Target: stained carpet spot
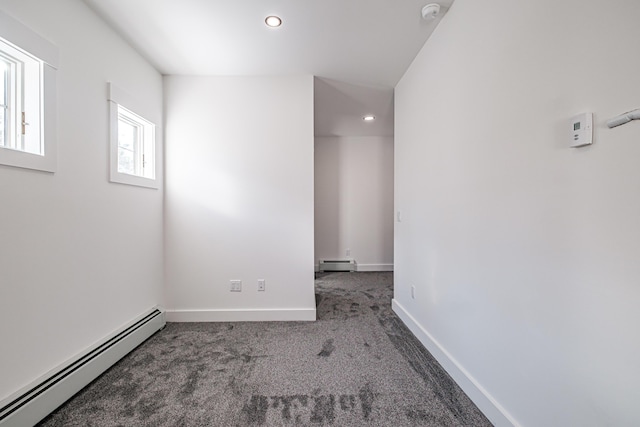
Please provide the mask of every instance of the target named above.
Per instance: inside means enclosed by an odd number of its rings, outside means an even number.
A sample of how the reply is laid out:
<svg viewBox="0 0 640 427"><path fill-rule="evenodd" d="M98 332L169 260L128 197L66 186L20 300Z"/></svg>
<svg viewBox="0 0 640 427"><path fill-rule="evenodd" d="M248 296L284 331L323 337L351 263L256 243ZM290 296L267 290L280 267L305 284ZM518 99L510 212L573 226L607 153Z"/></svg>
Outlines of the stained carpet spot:
<svg viewBox="0 0 640 427"><path fill-rule="evenodd" d="M321 396L313 397L314 402L314 406L312 410L311 418L311 422L316 423L333 423L335 419L335 397L332 393L331 395L325 395Z"/></svg>
<svg viewBox="0 0 640 427"><path fill-rule="evenodd" d="M272 407L277 408L281 402L283 406L281 415L284 420L291 420L291 408L296 409L301 406L305 407L307 406L308 396L304 395L295 395L291 396L275 396L271 397L272 401Z"/></svg>
<svg viewBox="0 0 640 427"><path fill-rule="evenodd" d="M355 406L356 401L356 397L353 395L341 395L339 399L340 407L343 411L352 410Z"/></svg>
<svg viewBox="0 0 640 427"><path fill-rule="evenodd" d="M425 410L421 409L411 408L406 411L406 415L408 419L412 421L421 425L435 425L439 423L441 424L444 422L441 420L437 420L439 419Z"/></svg>
<svg viewBox="0 0 640 427"><path fill-rule="evenodd" d="M144 420L145 420L158 413L162 409L163 405L162 403L163 401L162 397L156 399L151 396L147 398L141 398L138 402L135 407L136 411L140 416Z"/></svg>
<svg viewBox="0 0 640 427"><path fill-rule="evenodd" d="M269 407L269 402L267 396L259 395L252 395L250 402L243 407L243 412L247 418L247 421L252 424L265 424L266 420L267 411Z"/></svg>
<svg viewBox="0 0 640 427"><path fill-rule="evenodd" d="M135 413L133 406L131 404L127 403L124 407L120 413L123 417L127 417L129 418L134 417Z"/></svg>
<svg viewBox="0 0 640 427"><path fill-rule="evenodd" d="M363 387L361 388L358 395L360 399L363 415L365 419L369 419L369 417L372 411L373 403L375 399L375 395L371 389L370 385L368 383Z"/></svg>
<svg viewBox="0 0 640 427"><path fill-rule="evenodd" d="M196 366L196 368L190 372L189 372L186 383L184 385L181 390L182 397L187 397L192 396L195 391L198 387L198 385L200 378L200 373L205 370L205 365L200 365Z"/></svg>
<svg viewBox="0 0 640 427"><path fill-rule="evenodd" d="M322 357L329 357L335 349L335 347L333 344L333 339L327 339L323 344L322 350L319 352L317 356Z"/></svg>

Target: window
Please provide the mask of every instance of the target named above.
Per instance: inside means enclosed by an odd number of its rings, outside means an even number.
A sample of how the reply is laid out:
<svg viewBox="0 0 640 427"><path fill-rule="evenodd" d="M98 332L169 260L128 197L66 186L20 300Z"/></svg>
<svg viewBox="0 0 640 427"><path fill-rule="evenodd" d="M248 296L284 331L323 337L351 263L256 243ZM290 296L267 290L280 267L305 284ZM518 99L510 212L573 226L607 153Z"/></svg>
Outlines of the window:
<svg viewBox="0 0 640 427"><path fill-rule="evenodd" d="M156 168L157 160L155 133L155 125L151 122L121 104L132 105L131 98L109 83L109 90L111 133L110 139L111 153L110 181L120 183L153 188L158 188L156 177Z"/></svg>
<svg viewBox="0 0 640 427"><path fill-rule="evenodd" d="M4 146L8 143L6 141L9 132L8 127L10 119L9 108L10 98L11 96L9 92L10 84L9 78L11 74L10 63L0 58L0 71L2 74L0 77L2 80L2 84L0 84L0 146Z"/></svg>
<svg viewBox="0 0 640 427"><path fill-rule="evenodd" d="M2 118L0 118L3 127L0 142L0 147L12 149L34 154L43 155L43 146L40 134L40 92L42 61L8 44L4 40L0 40L0 66L3 71L3 88L0 93L2 97Z"/></svg>
<svg viewBox="0 0 640 427"><path fill-rule="evenodd" d="M118 106L118 172L153 179L155 178L154 167L154 125L146 120L128 110L121 106Z"/></svg>
<svg viewBox="0 0 640 427"><path fill-rule="evenodd" d="M55 113L57 48L26 27L4 14L0 12L0 164L4 165L55 172L56 166Z"/></svg>

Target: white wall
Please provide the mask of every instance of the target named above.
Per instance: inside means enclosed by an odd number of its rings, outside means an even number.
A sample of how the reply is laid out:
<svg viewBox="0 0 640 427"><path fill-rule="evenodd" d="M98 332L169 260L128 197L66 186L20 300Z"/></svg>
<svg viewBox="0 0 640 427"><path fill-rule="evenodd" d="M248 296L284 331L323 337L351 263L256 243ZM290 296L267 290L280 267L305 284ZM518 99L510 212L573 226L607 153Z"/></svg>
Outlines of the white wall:
<svg viewBox="0 0 640 427"><path fill-rule="evenodd" d="M162 77L81 2L74 0L45 1L29 0L0 0L0 8L58 46L60 54L60 66L58 70L58 168L55 174L45 173L0 166L0 327L0 399L4 398L160 302L162 289L162 191L108 183L108 120L107 81L111 81L139 100L158 117L162 117ZM158 139L162 142L162 123L158 123Z"/></svg>
<svg viewBox="0 0 640 427"><path fill-rule="evenodd" d="M607 130L605 120L640 106L640 56L632 43L640 38L640 2L633 0L567 0L563 1L457 0L396 88L396 178L395 203L403 218L396 226L395 251L395 308L499 426L512 422L527 426L631 426L640 424L640 408L638 404L640 296L640 121ZM585 111L595 112L594 146L569 149L569 117ZM480 393L480 388L509 416L503 418ZM410 285L417 287L415 301L410 297Z"/></svg>
<svg viewBox="0 0 640 427"><path fill-rule="evenodd" d="M393 137L315 137L315 254L316 264L323 259L355 259L358 264L358 271L388 271L393 269Z"/></svg>
<svg viewBox="0 0 640 427"><path fill-rule="evenodd" d="M169 320L182 321L206 320L315 320L313 250L313 76L273 77L188 77L172 76L165 78L166 132L166 292ZM230 280L243 280L243 291L235 294L229 291ZM266 279L266 292L257 292L257 279Z"/></svg>

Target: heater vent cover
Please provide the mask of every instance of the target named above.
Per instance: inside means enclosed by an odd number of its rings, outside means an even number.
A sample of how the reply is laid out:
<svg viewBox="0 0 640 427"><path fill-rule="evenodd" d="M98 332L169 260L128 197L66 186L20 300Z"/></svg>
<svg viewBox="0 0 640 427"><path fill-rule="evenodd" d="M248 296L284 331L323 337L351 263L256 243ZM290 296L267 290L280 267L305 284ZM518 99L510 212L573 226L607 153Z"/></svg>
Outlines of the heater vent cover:
<svg viewBox="0 0 640 427"><path fill-rule="evenodd" d="M357 271L357 264L355 260L321 260L319 264L319 270L325 272L352 272Z"/></svg>

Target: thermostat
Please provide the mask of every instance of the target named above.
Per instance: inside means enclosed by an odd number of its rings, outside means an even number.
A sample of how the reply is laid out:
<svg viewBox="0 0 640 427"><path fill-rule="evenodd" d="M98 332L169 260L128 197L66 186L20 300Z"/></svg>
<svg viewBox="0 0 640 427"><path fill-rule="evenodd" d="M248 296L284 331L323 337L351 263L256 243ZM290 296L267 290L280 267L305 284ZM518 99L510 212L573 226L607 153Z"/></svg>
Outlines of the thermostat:
<svg viewBox="0 0 640 427"><path fill-rule="evenodd" d="M593 140L593 132L592 127L593 117L593 113L583 113L572 118L570 122L570 147L579 147L592 144Z"/></svg>

